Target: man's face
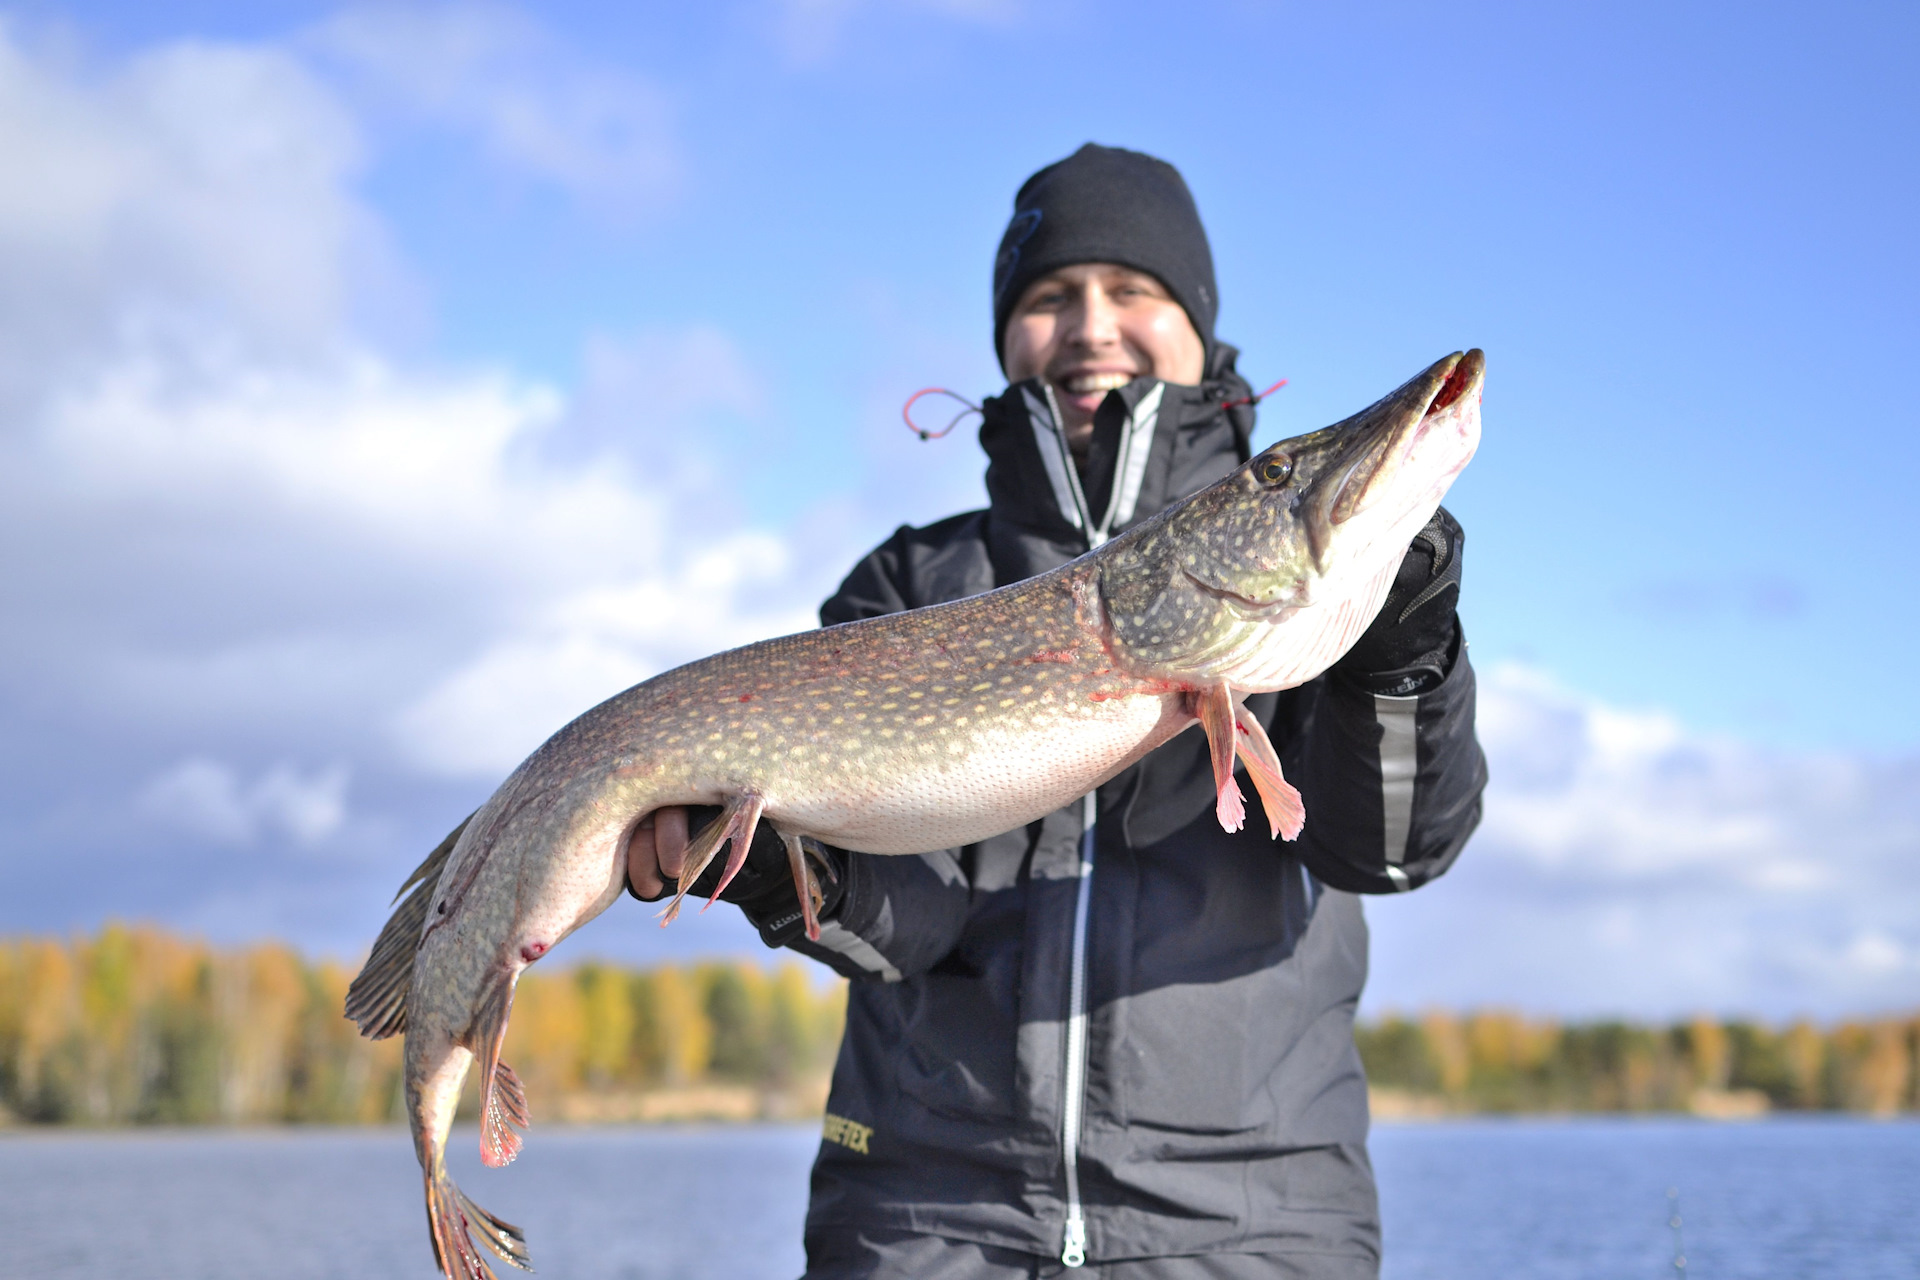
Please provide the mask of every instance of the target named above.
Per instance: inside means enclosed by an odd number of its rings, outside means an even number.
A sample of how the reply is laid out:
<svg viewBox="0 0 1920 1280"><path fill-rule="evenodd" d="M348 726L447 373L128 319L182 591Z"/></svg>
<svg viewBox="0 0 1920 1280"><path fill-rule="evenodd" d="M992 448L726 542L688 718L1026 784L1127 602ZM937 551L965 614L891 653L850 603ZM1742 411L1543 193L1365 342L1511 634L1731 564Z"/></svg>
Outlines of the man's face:
<svg viewBox="0 0 1920 1280"><path fill-rule="evenodd" d="M1041 376L1053 386L1070 445L1077 456L1083 456L1092 435L1094 413L1108 392L1145 373L1184 386L1199 383L1204 372L1204 345L1183 308L1153 275L1110 263L1087 263L1062 268L1031 284L1016 303L1005 331L1003 360L1010 382Z"/></svg>

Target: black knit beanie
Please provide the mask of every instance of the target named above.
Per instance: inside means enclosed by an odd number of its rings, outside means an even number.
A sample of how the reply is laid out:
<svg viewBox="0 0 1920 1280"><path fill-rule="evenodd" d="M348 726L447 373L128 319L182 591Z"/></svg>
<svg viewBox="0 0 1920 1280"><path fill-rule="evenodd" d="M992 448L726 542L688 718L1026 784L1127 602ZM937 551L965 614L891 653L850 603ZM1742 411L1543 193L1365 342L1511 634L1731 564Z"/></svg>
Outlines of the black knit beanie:
<svg viewBox="0 0 1920 1280"><path fill-rule="evenodd" d="M1137 152L1089 143L1070 156L1035 172L1020 188L995 261L993 279L994 351L1000 357L1005 329L1014 306L1032 282L1061 267L1091 262L1111 262L1153 274L1183 307L1211 357L1218 300L1210 248L1193 197L1177 169L1162 160Z"/></svg>

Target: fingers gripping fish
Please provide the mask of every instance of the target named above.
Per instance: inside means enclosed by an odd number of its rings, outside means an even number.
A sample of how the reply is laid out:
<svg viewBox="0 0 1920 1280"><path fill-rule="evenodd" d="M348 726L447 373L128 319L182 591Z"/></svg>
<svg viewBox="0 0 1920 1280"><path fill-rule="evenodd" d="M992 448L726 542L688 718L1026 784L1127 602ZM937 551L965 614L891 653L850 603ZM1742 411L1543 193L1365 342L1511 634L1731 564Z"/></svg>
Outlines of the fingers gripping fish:
<svg viewBox="0 0 1920 1280"><path fill-rule="evenodd" d="M720 805L723 813L694 839L667 921L700 871L728 847L721 886L739 870L759 823L770 823L785 844L809 936L818 938L819 842L870 854L909 854L966 844L1026 824L1080 797L1195 723L1208 735L1221 826L1239 831L1248 816L1234 767L1244 764L1273 837L1296 838L1307 815L1260 723L1240 703L1246 694L1292 688L1323 672L1355 641L1379 609L1407 546L1478 446L1484 358L1474 351L1445 358L1375 405L1337 425L1269 447L1224 479L1053 572L969 599L762 642L680 667L619 694L559 730L415 871L347 999L347 1012L370 1037L406 1032L405 1088L436 1257L446 1275L476 1280L492 1275L477 1243L514 1267L529 1265L520 1231L478 1208L450 1181L443 1155L462 1081L477 1058L483 1083L482 1160L497 1167L515 1157L528 1116L522 1089L500 1054L518 974L623 892L626 844L642 819L664 806Z"/></svg>

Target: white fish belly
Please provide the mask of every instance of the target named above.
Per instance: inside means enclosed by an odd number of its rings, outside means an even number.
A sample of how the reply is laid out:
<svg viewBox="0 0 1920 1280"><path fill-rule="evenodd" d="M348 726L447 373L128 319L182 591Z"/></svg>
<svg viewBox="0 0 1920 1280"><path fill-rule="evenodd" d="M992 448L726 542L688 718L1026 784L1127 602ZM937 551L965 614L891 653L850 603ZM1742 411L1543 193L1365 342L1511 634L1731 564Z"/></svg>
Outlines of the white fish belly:
<svg viewBox="0 0 1920 1280"><path fill-rule="evenodd" d="M867 774L851 770L838 784L806 797L769 796L768 816L782 828L814 836L836 846L869 853L910 854L967 844L1024 825L1077 799L1191 723L1177 696L1133 696L1106 701L1095 715L1041 717L1021 723L985 727L969 736L904 742Z"/></svg>

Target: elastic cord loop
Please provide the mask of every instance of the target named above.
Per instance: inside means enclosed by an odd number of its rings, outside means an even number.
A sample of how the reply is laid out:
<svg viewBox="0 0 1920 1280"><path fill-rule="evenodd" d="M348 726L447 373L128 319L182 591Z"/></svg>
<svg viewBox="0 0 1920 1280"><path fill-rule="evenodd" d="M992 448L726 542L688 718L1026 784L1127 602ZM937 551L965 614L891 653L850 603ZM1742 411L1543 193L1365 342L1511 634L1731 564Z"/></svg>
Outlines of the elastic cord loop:
<svg viewBox="0 0 1920 1280"><path fill-rule="evenodd" d="M981 407L952 391L941 387L928 387L915 392L903 405L902 416L906 426L923 441L941 438L948 434L964 419L970 414L982 414ZM926 396L934 394L944 395L964 406L945 426L937 430L922 427L911 418L911 411L916 402Z"/></svg>
<svg viewBox="0 0 1920 1280"><path fill-rule="evenodd" d="M1223 402L1221 409L1225 410L1245 405L1255 405L1289 383L1287 379L1282 379L1258 394L1250 397Z"/></svg>

